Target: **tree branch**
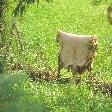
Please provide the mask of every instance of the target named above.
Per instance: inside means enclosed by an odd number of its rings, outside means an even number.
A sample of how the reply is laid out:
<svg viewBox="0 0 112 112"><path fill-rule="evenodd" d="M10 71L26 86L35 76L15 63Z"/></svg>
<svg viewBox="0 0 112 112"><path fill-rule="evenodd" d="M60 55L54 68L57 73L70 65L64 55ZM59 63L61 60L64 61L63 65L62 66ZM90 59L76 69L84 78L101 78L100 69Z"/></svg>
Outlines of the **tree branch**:
<svg viewBox="0 0 112 112"><path fill-rule="evenodd" d="M19 0L18 4L15 9L14 9L12 13L15 18L18 14L19 15L22 16L26 8L29 4L35 3L39 4L40 0ZM49 3L50 2L54 0L52 0L44 0Z"/></svg>

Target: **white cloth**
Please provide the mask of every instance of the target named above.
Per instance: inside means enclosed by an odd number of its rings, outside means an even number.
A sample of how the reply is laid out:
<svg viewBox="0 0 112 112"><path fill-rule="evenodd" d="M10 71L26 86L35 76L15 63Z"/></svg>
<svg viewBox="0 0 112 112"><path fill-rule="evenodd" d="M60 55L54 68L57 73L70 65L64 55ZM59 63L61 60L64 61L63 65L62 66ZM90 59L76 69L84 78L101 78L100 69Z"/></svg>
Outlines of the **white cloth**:
<svg viewBox="0 0 112 112"><path fill-rule="evenodd" d="M97 38L90 35L77 35L60 31L59 33L58 31L58 36L57 38L59 42L60 47L60 51L59 51L61 62L63 63L64 67L69 67L69 65L73 65L72 66L75 71L77 65L80 66L82 66L86 64L88 56L89 56L90 52L89 48L88 50L89 43L90 43L92 38L96 39L94 38Z"/></svg>

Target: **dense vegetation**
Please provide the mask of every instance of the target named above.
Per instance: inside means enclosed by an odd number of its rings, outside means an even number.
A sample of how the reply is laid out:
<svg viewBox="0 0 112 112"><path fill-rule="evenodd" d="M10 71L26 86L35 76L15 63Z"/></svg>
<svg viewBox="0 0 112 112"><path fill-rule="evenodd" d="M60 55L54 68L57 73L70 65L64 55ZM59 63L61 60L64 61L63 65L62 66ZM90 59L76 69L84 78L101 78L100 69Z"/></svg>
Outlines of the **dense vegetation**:
<svg viewBox="0 0 112 112"><path fill-rule="evenodd" d="M98 35L98 40L99 40L97 56L95 60L93 70L94 76L103 81L111 82L112 80L112 27L108 21L107 14L107 9L111 2L111 0L54 0L53 2L49 2L41 1L38 5L36 4L28 5L23 15L15 18L16 21L13 20L12 13L18 3L16 1L10 0L7 4L6 12L4 17L5 23L5 38L4 42L8 44L8 49L0 49L2 55L6 52L5 56L7 56L5 60L5 73L0 75L0 112L112 112L112 98L106 94L102 94L100 91L95 94L91 88L86 82L86 72L82 77L82 83L77 86L71 83L61 84L54 81L52 82L48 82L44 81L40 82L31 82L26 72L28 65L33 66L34 69L45 70L50 70L54 72L57 67L57 59L58 45L56 44L55 37L57 30L60 29L65 30L63 31L79 34L93 34ZM15 62L17 65L18 63L22 65L23 70L15 70L14 66ZM71 74L62 69L62 77L71 76ZM13 29L13 22L16 22L15 29ZM0 62L2 59L0 56Z"/></svg>

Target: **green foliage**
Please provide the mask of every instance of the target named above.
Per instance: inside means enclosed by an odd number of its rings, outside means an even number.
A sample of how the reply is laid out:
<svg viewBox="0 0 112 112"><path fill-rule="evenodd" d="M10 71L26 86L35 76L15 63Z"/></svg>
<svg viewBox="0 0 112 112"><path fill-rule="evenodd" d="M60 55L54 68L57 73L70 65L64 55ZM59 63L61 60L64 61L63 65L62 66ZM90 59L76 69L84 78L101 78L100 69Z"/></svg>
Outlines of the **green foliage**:
<svg viewBox="0 0 112 112"><path fill-rule="evenodd" d="M14 10L13 13L14 17L18 15L18 14L23 15L23 14L25 10L26 6L28 6L28 5L33 3L33 4L37 2L38 5L40 1L41 0L19 0L18 4ZM53 1L51 0L44 0L47 2Z"/></svg>
<svg viewBox="0 0 112 112"><path fill-rule="evenodd" d="M44 102L38 100L40 99L37 98L32 96L36 95L31 91L30 87L31 89L30 81L29 83L28 78L26 74L22 72L19 72L15 74L4 75L0 76L0 112L16 112L14 111L21 112L31 112L31 111L35 112L39 111L37 112L47 112L48 109L47 106L45 106Z"/></svg>
<svg viewBox="0 0 112 112"><path fill-rule="evenodd" d="M98 5L102 4L100 3L104 4L108 4L112 3L112 1L110 0L92 0L92 4L97 6Z"/></svg>
<svg viewBox="0 0 112 112"><path fill-rule="evenodd" d="M92 3L94 5L98 5L103 1L101 0L93 0Z"/></svg>
<svg viewBox="0 0 112 112"><path fill-rule="evenodd" d="M111 25L108 22L106 13L107 5L103 4L103 2L96 7L92 5L89 0L56 0L50 4L43 1L39 3L38 9L36 4L30 6L25 13L21 18L17 17L17 25L21 38L22 45L24 46L24 50L25 51L21 52L20 47L18 43L19 42L17 36L13 37L10 34L12 26L12 19L11 15L13 10L15 7L14 1L10 2L12 7L8 7L8 11L5 18L7 21L5 27L7 28L6 33L6 44L9 40L13 40L9 48L9 53L7 57L7 62L10 68L11 60L16 63L22 63L25 65L29 64L40 67L40 69L48 68L46 67L50 66L53 70L57 68L57 58L58 46L55 40L55 36L58 29L61 29L65 31L77 34L89 34L93 35L94 34L98 35L98 54L95 60L93 71L97 77L99 77L104 80L111 81L112 79L112 29ZM112 112L112 98L108 96L100 94L102 93L93 94L93 91L84 82L80 85L76 86L72 84L65 84L67 85L62 84L42 82L32 83L29 80L26 74L22 72L19 72L15 74L5 74L0 77L0 112ZM62 75L69 76L71 74L62 71Z"/></svg>
<svg viewBox="0 0 112 112"><path fill-rule="evenodd" d="M50 83L46 82L31 83L28 78L26 74L22 72L17 72L19 73L6 75L0 77L0 112L45 112L91 112L100 112L98 111L105 112L111 112L112 110L112 101L111 97L106 96L100 93L100 92L96 94L93 94L93 91L89 89L89 86L84 83L83 83L80 85L75 86L74 84L65 84L67 85L62 84L58 84L54 82L53 83L49 82Z"/></svg>

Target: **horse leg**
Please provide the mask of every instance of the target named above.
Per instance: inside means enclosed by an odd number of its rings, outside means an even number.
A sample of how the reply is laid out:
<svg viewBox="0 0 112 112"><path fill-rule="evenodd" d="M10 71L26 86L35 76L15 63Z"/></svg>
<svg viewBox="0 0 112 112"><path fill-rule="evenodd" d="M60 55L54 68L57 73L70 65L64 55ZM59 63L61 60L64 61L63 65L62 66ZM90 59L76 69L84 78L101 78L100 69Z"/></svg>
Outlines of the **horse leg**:
<svg viewBox="0 0 112 112"><path fill-rule="evenodd" d="M74 81L76 85L80 83L81 81L81 75L74 70L72 70L73 77L72 81L73 79L73 83Z"/></svg>
<svg viewBox="0 0 112 112"><path fill-rule="evenodd" d="M63 67L63 63L61 61L60 54L58 54L58 72L57 77L60 78L60 71Z"/></svg>

